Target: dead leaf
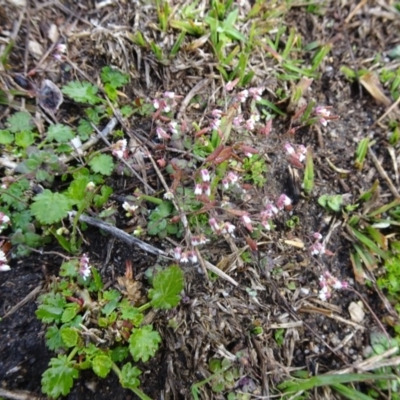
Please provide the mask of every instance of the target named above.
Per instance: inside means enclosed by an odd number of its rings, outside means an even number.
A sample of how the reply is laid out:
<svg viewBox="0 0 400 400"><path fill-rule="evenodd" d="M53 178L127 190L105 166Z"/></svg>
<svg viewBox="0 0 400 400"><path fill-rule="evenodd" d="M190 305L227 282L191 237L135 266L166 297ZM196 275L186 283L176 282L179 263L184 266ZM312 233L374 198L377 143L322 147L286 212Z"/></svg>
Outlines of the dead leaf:
<svg viewBox="0 0 400 400"><path fill-rule="evenodd" d="M372 72L368 72L360 78L360 82L364 87L374 98L378 102L383 104L387 107L391 106L392 101L385 95L379 80L378 76Z"/></svg>
<svg viewBox="0 0 400 400"><path fill-rule="evenodd" d="M59 34L57 26L54 23L50 25L48 32L48 37L51 41L52 43L56 43L59 38Z"/></svg>
<svg viewBox="0 0 400 400"><path fill-rule="evenodd" d="M43 53L43 49L42 46L38 42L34 40L30 40L28 44L29 53L36 59L38 60L42 57Z"/></svg>

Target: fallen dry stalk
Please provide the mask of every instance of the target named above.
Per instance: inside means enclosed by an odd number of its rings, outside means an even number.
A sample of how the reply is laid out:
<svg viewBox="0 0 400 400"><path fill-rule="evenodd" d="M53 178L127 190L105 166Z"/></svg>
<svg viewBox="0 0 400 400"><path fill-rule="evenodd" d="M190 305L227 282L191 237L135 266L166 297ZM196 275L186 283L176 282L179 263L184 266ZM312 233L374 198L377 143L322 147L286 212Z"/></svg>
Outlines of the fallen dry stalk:
<svg viewBox="0 0 400 400"><path fill-rule="evenodd" d="M150 253L159 256L169 256L164 251L159 249L132 236L112 225L104 222L100 220L84 215L80 215L79 220L88 224L99 228L126 243L133 246L136 246L148 253ZM71 211L68 215L72 218L76 216L76 211Z"/></svg>

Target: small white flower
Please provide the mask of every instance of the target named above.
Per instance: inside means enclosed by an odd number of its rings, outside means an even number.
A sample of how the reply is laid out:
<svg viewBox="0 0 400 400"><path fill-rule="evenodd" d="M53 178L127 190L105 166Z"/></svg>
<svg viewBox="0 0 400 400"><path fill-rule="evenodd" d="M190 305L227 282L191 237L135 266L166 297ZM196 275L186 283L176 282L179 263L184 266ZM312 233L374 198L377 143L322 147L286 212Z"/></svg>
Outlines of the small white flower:
<svg viewBox="0 0 400 400"><path fill-rule="evenodd" d="M182 249L180 247L176 247L174 250L174 256L175 260L180 261L182 256Z"/></svg>
<svg viewBox="0 0 400 400"><path fill-rule="evenodd" d="M123 158L127 147L127 141L126 139L122 139L120 140L119 140L111 146L112 148L112 154L117 157L121 159Z"/></svg>
<svg viewBox="0 0 400 400"><path fill-rule="evenodd" d="M5 254L1 249L0 252L0 263L6 263L7 261L7 259Z"/></svg>
<svg viewBox="0 0 400 400"><path fill-rule="evenodd" d="M296 154L295 153L295 151L291 144L287 143L284 146L285 151L290 155Z"/></svg>
<svg viewBox="0 0 400 400"><path fill-rule="evenodd" d="M210 181L210 177L209 173L207 169L203 169L200 171L203 182L208 182Z"/></svg>
<svg viewBox="0 0 400 400"><path fill-rule="evenodd" d="M89 264L89 259L87 255L85 254L83 254L80 260L79 269L79 273L85 281L88 277L89 277L91 272L91 268Z"/></svg>
<svg viewBox="0 0 400 400"><path fill-rule="evenodd" d="M245 102L248 96L248 89L247 91L246 89L242 91L237 94L237 97L241 103Z"/></svg>
<svg viewBox="0 0 400 400"><path fill-rule="evenodd" d="M11 270L10 266L6 264L2 264L4 265L0 265L0 272L4 272L9 271Z"/></svg>
<svg viewBox="0 0 400 400"><path fill-rule="evenodd" d="M189 254L189 258L192 263L197 263L198 259L196 253L194 251L190 251Z"/></svg>
<svg viewBox="0 0 400 400"><path fill-rule="evenodd" d="M213 117L218 119L222 117L223 113L222 111L218 109L214 109L211 113Z"/></svg>
<svg viewBox="0 0 400 400"><path fill-rule="evenodd" d="M162 128L161 127L157 127L156 130L157 135L159 139L169 139L171 138L169 134Z"/></svg>
<svg viewBox="0 0 400 400"><path fill-rule="evenodd" d="M178 130L177 127L178 125L176 121L171 121L168 125L170 131L174 134L178 134Z"/></svg>
<svg viewBox="0 0 400 400"><path fill-rule="evenodd" d="M127 211L127 216L132 216L138 208L138 207L139 206L133 205L125 201L122 206L125 211Z"/></svg>
<svg viewBox="0 0 400 400"><path fill-rule="evenodd" d="M221 121L220 119L216 119L212 120L210 125L213 130L217 130L220 127Z"/></svg>
<svg viewBox="0 0 400 400"><path fill-rule="evenodd" d="M10 222L10 218L5 214L2 212L0 212L0 223L7 224Z"/></svg>
<svg viewBox="0 0 400 400"><path fill-rule="evenodd" d="M165 194L164 192L164 199L168 200L172 200L174 197L173 193L169 191L168 190Z"/></svg>
<svg viewBox="0 0 400 400"><path fill-rule="evenodd" d="M194 194L197 195L201 195L202 193L202 185L200 184L196 184L195 187Z"/></svg>
<svg viewBox="0 0 400 400"><path fill-rule="evenodd" d="M189 261L188 254L187 252L183 252L180 260L181 263L188 263Z"/></svg>
<svg viewBox="0 0 400 400"><path fill-rule="evenodd" d="M174 99L175 97L175 93L170 91L166 91L165 93L164 91L164 96L165 98Z"/></svg>

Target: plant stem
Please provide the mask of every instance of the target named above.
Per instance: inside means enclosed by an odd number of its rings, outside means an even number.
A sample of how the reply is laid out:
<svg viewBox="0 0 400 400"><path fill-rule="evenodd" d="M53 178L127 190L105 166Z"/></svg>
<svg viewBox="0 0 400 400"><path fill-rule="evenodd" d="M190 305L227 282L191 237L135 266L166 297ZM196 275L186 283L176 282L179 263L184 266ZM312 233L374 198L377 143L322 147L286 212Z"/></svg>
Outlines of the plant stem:
<svg viewBox="0 0 400 400"><path fill-rule="evenodd" d="M139 199L142 199L158 205L162 204L163 202L163 200L155 197L143 194L142 193L139 197Z"/></svg>
<svg viewBox="0 0 400 400"><path fill-rule="evenodd" d="M77 345L71 352L68 357L68 361L71 361L79 350L79 348Z"/></svg>
<svg viewBox="0 0 400 400"><path fill-rule="evenodd" d="M139 312L143 312L151 307L151 303L149 302L147 303L146 303L140 307L138 309Z"/></svg>

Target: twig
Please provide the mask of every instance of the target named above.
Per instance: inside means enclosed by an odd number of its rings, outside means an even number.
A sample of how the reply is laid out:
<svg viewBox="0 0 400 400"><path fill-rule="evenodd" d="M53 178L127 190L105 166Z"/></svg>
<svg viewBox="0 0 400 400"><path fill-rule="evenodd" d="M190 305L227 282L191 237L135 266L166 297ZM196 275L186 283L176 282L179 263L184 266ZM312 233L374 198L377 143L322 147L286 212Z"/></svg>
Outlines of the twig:
<svg viewBox="0 0 400 400"><path fill-rule="evenodd" d="M179 111L177 115L177 119L179 120L192 99L199 91L209 83L209 79L207 78L206 78L197 83L189 92L181 103Z"/></svg>
<svg viewBox="0 0 400 400"><path fill-rule="evenodd" d="M169 256L164 251L156 248L151 245L144 242L132 236L110 224L104 222L100 220L84 215L80 215L79 220L88 224L99 228L121 240L130 245L136 246L145 251L152 254L159 256ZM76 216L76 211L72 211L68 213L72 218Z"/></svg>
<svg viewBox="0 0 400 400"><path fill-rule="evenodd" d="M398 351L398 347L394 347L381 354L373 356L367 359L357 363L353 364L351 367L336 371L333 371L334 374L345 374L353 372L354 370L365 371L372 370L378 368L378 364L380 366L384 363L391 366L395 365L399 365L400 357L395 357L386 361L383 361L389 357L396 354Z"/></svg>
<svg viewBox="0 0 400 400"><path fill-rule="evenodd" d="M42 398L36 396L32 393L27 391L12 391L14 392L4 389L0 389L0 397L3 397L8 399L17 400L39 400Z"/></svg>
<svg viewBox="0 0 400 400"><path fill-rule="evenodd" d="M378 120L374 122L374 123L371 127L371 128L373 127L380 122L397 107L400 103L400 95L399 97L386 111Z"/></svg>
<svg viewBox="0 0 400 400"><path fill-rule="evenodd" d="M369 148L369 153L374 163L374 164L381 176L381 177L385 179L388 185L390 190L395 197L399 199L400 195L389 177L386 172L382 167L378 159L370 146Z"/></svg>
<svg viewBox="0 0 400 400"><path fill-rule="evenodd" d="M43 286L43 284L41 284L34 289L23 299L10 309L2 318L5 318L10 315L17 311L17 310L23 306L29 301L32 299L39 293Z"/></svg>
<svg viewBox="0 0 400 400"><path fill-rule="evenodd" d="M237 286L239 285L237 281L236 281L228 275L218 268L206 260L204 260L205 266L206 268L214 273L220 277L226 280L235 286Z"/></svg>

